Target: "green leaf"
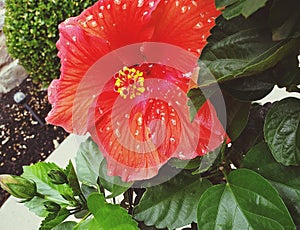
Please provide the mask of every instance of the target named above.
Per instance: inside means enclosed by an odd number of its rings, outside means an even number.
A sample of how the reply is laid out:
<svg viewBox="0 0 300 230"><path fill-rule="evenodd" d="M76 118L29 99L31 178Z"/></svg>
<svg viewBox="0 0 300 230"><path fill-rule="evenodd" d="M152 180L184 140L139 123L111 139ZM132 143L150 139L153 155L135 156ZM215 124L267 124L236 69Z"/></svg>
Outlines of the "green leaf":
<svg viewBox="0 0 300 230"><path fill-rule="evenodd" d="M148 188L147 189L139 203L134 210L134 218L140 221L144 221L146 225L150 226L154 225L158 228L166 228L173 229L187 225L196 220L196 208L201 195L205 190L211 186L211 183L205 179L202 180L199 176L193 176L188 173L183 171L172 179L160 185Z"/></svg>
<svg viewBox="0 0 300 230"><path fill-rule="evenodd" d="M69 163L67 167L66 168L65 173L67 176L68 183L72 190L74 195L77 196L81 194L80 184L79 183L76 172L75 171L74 167L71 161L69 161Z"/></svg>
<svg viewBox="0 0 300 230"><path fill-rule="evenodd" d="M197 215L198 219L198 226L201 230L224 229L242 230L245 229L259 229L263 230L272 229L280 229L284 230L296 228L286 208L277 191L270 185L268 181L258 174L248 169L238 169L229 174L226 185L220 184L209 188L202 196L199 203Z"/></svg>
<svg viewBox="0 0 300 230"><path fill-rule="evenodd" d="M99 175L99 171L100 165L103 159L104 159L103 156L99 150L97 144L93 142L91 138L88 138L86 141L81 144L75 158L77 175L78 175L79 181L87 185L97 185L97 180Z"/></svg>
<svg viewBox="0 0 300 230"><path fill-rule="evenodd" d="M243 101L255 101L263 98L269 94L273 89L275 83L271 82L267 82L263 81L262 77L265 78L270 78L270 77L269 73L263 72L262 74L257 77L258 76L254 76L243 78L239 78L221 83L221 88L237 99ZM276 76L271 76L271 78L275 77Z"/></svg>
<svg viewBox="0 0 300 230"><path fill-rule="evenodd" d="M102 186L107 190L111 192L111 194L106 198L110 198L115 197L121 194L126 191L132 186L133 182L127 183L128 182L123 182L120 177L116 176L108 176L107 173L107 165L106 160L103 160L100 165L99 175L99 179Z"/></svg>
<svg viewBox="0 0 300 230"><path fill-rule="evenodd" d="M70 214L70 213L67 209L63 208L65 209L61 209L58 213L51 213L43 220L39 229L40 230L50 230L54 228L54 227L58 225L66 219Z"/></svg>
<svg viewBox="0 0 300 230"><path fill-rule="evenodd" d="M289 211L293 218L294 222L298 225L300 225L300 167L290 166L288 167L283 165L276 162L271 153L266 143L263 142L253 147L247 154L243 162L243 167L250 169L255 171L270 181L272 185L276 188L286 205Z"/></svg>
<svg viewBox="0 0 300 230"><path fill-rule="evenodd" d="M227 154L231 156L230 159L234 164L235 166L239 167L244 157L244 155L250 148L263 140L263 127L265 119L265 117L269 109L271 104L268 103L263 106L257 104L253 104L251 107L248 122L245 128L242 132L240 136L236 139L226 153Z"/></svg>
<svg viewBox="0 0 300 230"><path fill-rule="evenodd" d="M181 160L177 158L171 158L168 163L170 165L179 169L193 169L198 168L202 160L202 157L197 157L190 160Z"/></svg>
<svg viewBox="0 0 300 230"><path fill-rule="evenodd" d="M208 99L216 92L218 88L217 89L216 85L211 85L207 87L195 88L191 89L188 93L187 95L189 98L188 102L190 117L190 118L191 123L194 119L197 113L201 107L206 101Z"/></svg>
<svg viewBox="0 0 300 230"><path fill-rule="evenodd" d="M248 17L259 9L265 6L265 5L268 0L216 0L216 7L220 9L226 6L226 7L223 11L223 15L226 19L230 19L239 15L243 15L247 18Z"/></svg>
<svg viewBox="0 0 300 230"><path fill-rule="evenodd" d="M286 87L288 92L289 91L291 87L295 86L300 85L300 68L298 67L299 63L299 62L296 57L298 56L298 50L294 50L296 51L278 63L275 68L271 69L274 73L274 80L279 87Z"/></svg>
<svg viewBox="0 0 300 230"><path fill-rule="evenodd" d="M236 140L244 129L247 123L250 111L251 102L245 102L238 100L234 98L229 95L224 94L225 103L226 107L227 115L227 133L231 140L232 141Z"/></svg>
<svg viewBox="0 0 300 230"><path fill-rule="evenodd" d="M38 216L42 217L46 217L49 213L43 205L46 200L42 198L35 196L37 197L35 197L29 201L24 203L24 204L30 211L34 213Z"/></svg>
<svg viewBox="0 0 300 230"><path fill-rule="evenodd" d="M300 36L300 26L299 22L300 18L299 9L299 1L297 0L284 0L286 1L278 0L273 0L273 2L269 18L269 22L272 28L272 36L273 40L281 40L289 38L299 38Z"/></svg>
<svg viewBox="0 0 300 230"><path fill-rule="evenodd" d="M23 167L23 171L24 171L22 175L24 178L32 180L36 183L38 192L50 198L54 201L60 204L67 204L68 202L64 199L62 198L61 194L64 195L69 196L73 196L72 189L67 185L66 184L58 185L51 183L51 179L47 175L49 171L54 170L62 170L60 167L53 163L40 162L30 166L25 166Z"/></svg>
<svg viewBox="0 0 300 230"><path fill-rule="evenodd" d="M267 143L276 161L283 164L287 166L292 165L300 165L300 100L296 98L287 98L275 103L268 113L266 117L264 128L264 136Z"/></svg>
<svg viewBox="0 0 300 230"><path fill-rule="evenodd" d="M87 219L83 221L81 221L75 226L73 230L100 230L100 229L102 230L98 225L94 217Z"/></svg>
<svg viewBox="0 0 300 230"><path fill-rule="evenodd" d="M77 222L71 221L67 221L65 222L64 222L54 227L52 230L73 230L73 229L77 224Z"/></svg>
<svg viewBox="0 0 300 230"><path fill-rule="evenodd" d="M228 140L225 140L220 146L213 151L205 155L201 158L201 162L198 169L192 173L193 175L203 173L207 171L213 166L216 161L216 163L218 162L217 160L220 155L220 153L224 153L226 146L226 141ZM220 159L219 161L221 161Z"/></svg>
<svg viewBox="0 0 300 230"><path fill-rule="evenodd" d="M137 224L131 217L127 212L126 210L122 208L118 205L106 203L104 196L101 194L91 194L88 198L87 202L89 210L93 213L94 217L94 221L93 219L92 224L98 227L97 229L106 230L134 230L138 229Z"/></svg>
<svg viewBox="0 0 300 230"><path fill-rule="evenodd" d="M263 72L274 66L285 57L299 49L300 43L300 39L295 39L279 41L278 42L272 41L271 35L272 33L268 23L268 18L269 10L266 8L246 20L240 17L227 21L224 18L220 17L216 19L216 26L211 30L212 35L208 40L208 44L203 51L199 60L199 63L202 67L199 72L198 84L203 83L202 78L206 78L205 76L212 74L218 82L222 82L226 80L232 80L239 77L244 77L255 76L256 80L263 81L264 77ZM211 84L211 81L207 81L206 85ZM204 63L207 67L203 67Z"/></svg>

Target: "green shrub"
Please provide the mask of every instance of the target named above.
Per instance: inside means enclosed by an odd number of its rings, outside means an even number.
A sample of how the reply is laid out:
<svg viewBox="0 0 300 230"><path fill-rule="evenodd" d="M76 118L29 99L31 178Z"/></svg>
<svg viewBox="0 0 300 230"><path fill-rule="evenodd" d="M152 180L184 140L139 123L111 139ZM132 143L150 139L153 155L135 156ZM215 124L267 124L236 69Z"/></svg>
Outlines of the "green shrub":
<svg viewBox="0 0 300 230"><path fill-rule="evenodd" d="M57 52L56 43L59 37L58 30L59 23L72 16L78 15L84 9L96 2L98 0L6 0L6 15L4 27L4 32L6 36L6 41L9 53L15 58L19 59L20 63L25 68L35 81L39 81L45 86L47 86L53 78L58 78L60 74L59 70L60 66L59 59L57 56Z"/></svg>

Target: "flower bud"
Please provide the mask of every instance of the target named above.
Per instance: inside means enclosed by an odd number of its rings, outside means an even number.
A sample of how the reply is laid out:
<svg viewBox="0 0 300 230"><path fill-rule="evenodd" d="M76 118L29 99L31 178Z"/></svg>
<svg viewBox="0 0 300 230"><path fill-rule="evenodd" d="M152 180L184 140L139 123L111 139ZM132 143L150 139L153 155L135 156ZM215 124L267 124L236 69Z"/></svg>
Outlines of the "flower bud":
<svg viewBox="0 0 300 230"><path fill-rule="evenodd" d="M0 186L9 193L15 197L20 198L26 199L30 199L34 197L37 193L37 190L35 182L29 180L22 177L13 175L3 174L4 175L0 175Z"/></svg>
<svg viewBox="0 0 300 230"><path fill-rule="evenodd" d="M44 205L44 206L48 212L55 212L55 213L59 212L61 208L60 205L54 202L50 201L47 201L43 203Z"/></svg>
<svg viewBox="0 0 300 230"><path fill-rule="evenodd" d="M64 172L63 172L60 170L52 170L48 173L48 177L49 176L52 183L55 184L64 184L68 182L67 177Z"/></svg>

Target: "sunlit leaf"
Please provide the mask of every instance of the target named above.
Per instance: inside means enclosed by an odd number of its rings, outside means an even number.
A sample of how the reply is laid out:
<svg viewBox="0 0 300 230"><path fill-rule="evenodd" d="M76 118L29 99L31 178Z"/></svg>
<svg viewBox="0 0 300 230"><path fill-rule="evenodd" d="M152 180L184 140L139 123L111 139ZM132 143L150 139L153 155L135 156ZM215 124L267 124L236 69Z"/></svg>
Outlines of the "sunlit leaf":
<svg viewBox="0 0 300 230"><path fill-rule="evenodd" d="M90 185L96 185L97 183L97 179L99 175L99 171L100 165L103 159L104 159L98 148L97 144L93 142L91 138L88 138L85 142L81 143L81 144L75 158L76 164L76 170L78 175L79 181L80 181L85 184Z"/></svg>
<svg viewBox="0 0 300 230"><path fill-rule="evenodd" d="M247 169L238 169L229 174L226 185L222 184L216 185L208 189L202 196L199 203L197 215L198 219L198 227L202 230L225 229L239 230L258 229L280 229L284 230L296 228L287 209L276 190L271 185L268 181L258 174Z"/></svg>
<svg viewBox="0 0 300 230"><path fill-rule="evenodd" d="M170 180L164 183L147 189L142 198L138 206L134 210L134 217L138 220L143 221L146 225L150 226L154 225L158 228L166 228L173 229L187 225L196 220L196 210L200 197L205 190L211 186L211 183L205 179L202 180L199 176L193 176L185 172L179 174Z"/></svg>
<svg viewBox="0 0 300 230"><path fill-rule="evenodd" d="M133 182L123 182L120 177L116 176L108 176L107 173L107 165L106 160L103 160L100 165L99 178L101 185L106 189L112 193L106 198L110 198L115 197L121 194L127 190L132 186Z"/></svg>
<svg viewBox="0 0 300 230"><path fill-rule="evenodd" d="M70 214L70 212L66 209L62 209L57 213L50 213L42 222L40 226L39 230L50 230L54 228L56 226L63 222Z"/></svg>
<svg viewBox="0 0 300 230"><path fill-rule="evenodd" d="M32 180L36 183L38 192L43 194L50 198L54 199L56 202L64 204L68 203L67 201L62 198L61 194L64 195L69 196L73 196L72 189L67 185L66 184L58 185L52 183L48 174L51 170L64 170L60 168L60 167L53 163L40 162L30 166L25 166L23 167L23 171L24 171L22 175L24 178Z"/></svg>
<svg viewBox="0 0 300 230"><path fill-rule="evenodd" d="M248 168L255 171L270 181L273 186L277 189L290 212L293 218L295 223L299 225L300 223L300 167L291 166L287 167L275 161L266 143L263 142L253 147L247 154L243 162L243 167Z"/></svg>
<svg viewBox="0 0 300 230"><path fill-rule="evenodd" d="M87 229L95 229L96 225L99 229L106 230L138 230L137 224L131 217L127 212L127 211L118 205L106 203L104 196L101 194L91 194L88 198L88 206L89 210L93 213L94 218L91 222L94 226Z"/></svg>

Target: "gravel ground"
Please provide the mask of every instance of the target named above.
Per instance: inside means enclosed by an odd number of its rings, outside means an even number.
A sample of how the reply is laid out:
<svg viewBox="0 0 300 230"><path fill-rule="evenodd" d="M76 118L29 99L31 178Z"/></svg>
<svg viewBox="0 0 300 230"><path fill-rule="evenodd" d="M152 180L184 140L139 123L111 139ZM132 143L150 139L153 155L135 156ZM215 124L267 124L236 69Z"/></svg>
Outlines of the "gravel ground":
<svg viewBox="0 0 300 230"><path fill-rule="evenodd" d="M41 88L41 86L32 82L30 78L26 78L20 86L14 89L0 98L0 174L11 174L20 175L22 172L22 166L41 161L48 157L53 151L68 135L62 128L46 124L47 125L40 125L24 107L24 105L15 103L13 99L13 96L16 92L21 91L26 94L26 102L44 122L44 119L50 110L52 108L47 101L47 94L45 90L36 90ZM0 208L9 195L0 188Z"/></svg>

